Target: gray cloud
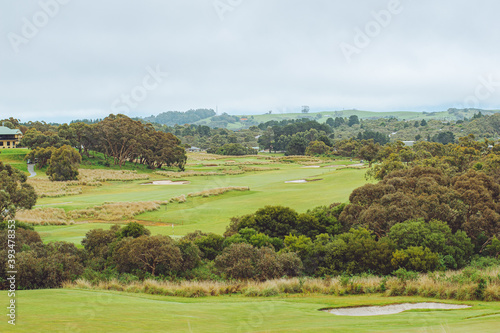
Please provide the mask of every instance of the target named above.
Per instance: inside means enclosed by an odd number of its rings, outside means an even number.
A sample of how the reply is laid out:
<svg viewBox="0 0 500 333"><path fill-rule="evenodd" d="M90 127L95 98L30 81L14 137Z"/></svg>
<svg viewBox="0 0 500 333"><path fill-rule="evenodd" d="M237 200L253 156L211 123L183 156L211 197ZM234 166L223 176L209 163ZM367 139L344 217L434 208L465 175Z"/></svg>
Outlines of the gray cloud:
<svg viewBox="0 0 500 333"><path fill-rule="evenodd" d="M293 112L306 103L314 111L353 108L378 111L401 110L439 110L451 107L475 106L495 109L500 103L500 73L495 63L500 47L499 22L496 17L500 4L492 0L400 1L398 14L394 14L377 29L374 13L388 13L391 1L368 0L351 2L336 0L178 0L110 1L56 0L24 1L5 0L0 6L0 117L14 115L22 119L62 120L103 117L114 111L113 104L121 96L139 92L149 68L159 67L169 75L157 86L124 111L129 115L149 115L168 110L185 110L190 108L219 106L219 111L233 113ZM23 33L27 21L40 26L35 36L26 39ZM341 47L346 43L358 49L348 62ZM369 35L369 45L356 46L359 30ZM43 6L56 13L44 23ZM13 35L25 38L14 50L12 41ZM226 12L217 11L213 4L225 5Z"/></svg>

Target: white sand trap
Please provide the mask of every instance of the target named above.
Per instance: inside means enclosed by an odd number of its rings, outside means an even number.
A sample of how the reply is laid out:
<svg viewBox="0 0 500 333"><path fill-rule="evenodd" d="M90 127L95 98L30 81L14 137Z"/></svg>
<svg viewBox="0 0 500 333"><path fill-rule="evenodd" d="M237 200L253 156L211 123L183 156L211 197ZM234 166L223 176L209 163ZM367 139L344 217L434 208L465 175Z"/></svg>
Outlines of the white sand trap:
<svg viewBox="0 0 500 333"><path fill-rule="evenodd" d="M149 183L141 184L142 185L183 185L191 183L188 181L178 181L164 180L160 180L158 181L154 181Z"/></svg>
<svg viewBox="0 0 500 333"><path fill-rule="evenodd" d="M304 166L301 168L320 168L320 166L318 165L314 165L310 166Z"/></svg>
<svg viewBox="0 0 500 333"><path fill-rule="evenodd" d="M427 309L446 310L459 309L470 308L470 306L466 305L449 304L441 303L434 303L429 302L425 303L407 303L382 306L350 307L352 308L342 308L322 310L336 315L349 316L364 316L387 315L400 313L404 311L416 309Z"/></svg>
<svg viewBox="0 0 500 333"><path fill-rule="evenodd" d="M285 181L285 183L307 183L307 181L302 179L303 180L295 180L289 181Z"/></svg>

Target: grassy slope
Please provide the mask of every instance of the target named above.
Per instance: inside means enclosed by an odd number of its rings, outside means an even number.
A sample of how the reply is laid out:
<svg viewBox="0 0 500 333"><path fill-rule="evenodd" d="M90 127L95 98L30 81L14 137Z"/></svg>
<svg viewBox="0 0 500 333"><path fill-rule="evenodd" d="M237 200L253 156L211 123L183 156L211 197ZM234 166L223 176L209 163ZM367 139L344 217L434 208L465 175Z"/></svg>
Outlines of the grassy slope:
<svg viewBox="0 0 500 333"><path fill-rule="evenodd" d="M361 296L314 296L255 298L239 296L227 296L200 298L179 298L115 292L107 292L61 289L45 290L18 291L16 304L18 317L15 329L7 324L6 315L0 322L0 332L45 332L54 331L77 332L240 332L252 331L281 332L299 331L304 332L448 332L497 332L500 309L500 303L469 302L473 307L469 309L457 310L415 310L393 315L364 317L350 317L334 315L317 310L322 308L361 305L381 305L395 303L435 301L429 299L414 297L382 297L377 295ZM1 304L7 304L7 292L1 291Z"/></svg>
<svg viewBox="0 0 500 333"><path fill-rule="evenodd" d="M4 149L0 150L0 161L1 161L6 164L10 164L14 167L18 169L27 173L28 173L27 168L26 161L24 161L24 156L28 153L28 149L20 148L17 148L13 149Z"/></svg>

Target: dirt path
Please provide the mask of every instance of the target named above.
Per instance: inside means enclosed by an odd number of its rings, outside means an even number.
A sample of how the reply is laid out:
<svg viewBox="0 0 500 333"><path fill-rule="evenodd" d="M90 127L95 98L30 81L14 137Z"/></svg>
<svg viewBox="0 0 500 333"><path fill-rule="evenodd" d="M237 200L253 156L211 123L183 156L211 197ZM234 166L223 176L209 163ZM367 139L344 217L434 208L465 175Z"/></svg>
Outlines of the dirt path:
<svg viewBox="0 0 500 333"><path fill-rule="evenodd" d="M29 164L27 165L28 171L30 174L29 178L30 177L32 177L36 176L36 171L35 173L34 168L35 164Z"/></svg>

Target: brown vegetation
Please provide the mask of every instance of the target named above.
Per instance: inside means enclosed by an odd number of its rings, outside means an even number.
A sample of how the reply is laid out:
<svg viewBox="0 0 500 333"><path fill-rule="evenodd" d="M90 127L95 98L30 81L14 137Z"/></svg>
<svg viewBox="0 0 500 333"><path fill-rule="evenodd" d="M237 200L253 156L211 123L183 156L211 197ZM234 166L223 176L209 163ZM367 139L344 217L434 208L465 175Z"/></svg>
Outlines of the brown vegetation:
<svg viewBox="0 0 500 333"><path fill-rule="evenodd" d="M399 277L382 277L370 276L340 277L320 279L306 278L285 278L269 280L261 282L253 281L183 281L179 282L148 280L138 282L124 283L114 280L93 284L83 279L78 279L74 283L66 282L63 288L75 288L99 290L115 290L129 292L155 294L169 296L197 297L204 296L214 296L230 294L241 294L249 296L270 296L292 294L314 294L339 295L381 293L386 296L419 296L443 299L473 300L482 299L486 301L500 301L500 285L499 266L482 270L476 270L469 267L460 271L452 271L423 274L407 279ZM482 287L482 281L487 281Z"/></svg>
<svg viewBox="0 0 500 333"><path fill-rule="evenodd" d="M221 188L216 188L202 191L198 192L190 193L189 192L188 197L194 197L201 196L205 197L212 196L220 195L230 191L248 191L251 189L248 187L225 187Z"/></svg>

